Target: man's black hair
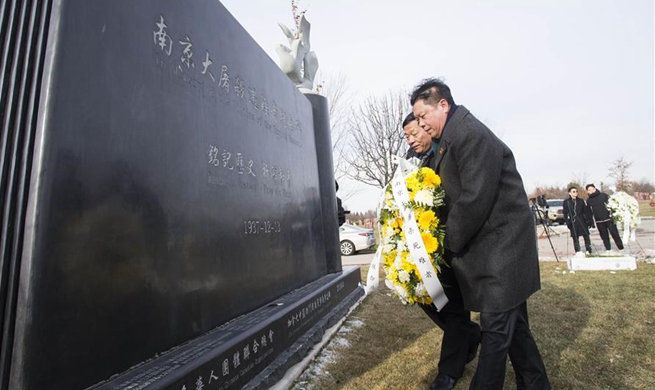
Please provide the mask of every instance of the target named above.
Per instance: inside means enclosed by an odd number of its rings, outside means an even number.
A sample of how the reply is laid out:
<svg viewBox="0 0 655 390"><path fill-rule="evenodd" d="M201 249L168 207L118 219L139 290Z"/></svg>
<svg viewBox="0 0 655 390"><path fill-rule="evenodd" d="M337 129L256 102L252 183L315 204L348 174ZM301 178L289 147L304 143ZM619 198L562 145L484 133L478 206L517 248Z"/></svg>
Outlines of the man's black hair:
<svg viewBox="0 0 655 390"><path fill-rule="evenodd" d="M402 126L403 128L413 121L417 120L416 119L413 113L411 113L407 115L402 124Z"/></svg>
<svg viewBox="0 0 655 390"><path fill-rule="evenodd" d="M592 187L596 189L595 185L592 183L591 184L587 184L585 187L586 190L588 190L588 188Z"/></svg>
<svg viewBox="0 0 655 390"><path fill-rule="evenodd" d="M430 78L422 81L420 85L415 88L410 97L410 103L412 106L419 100L425 100L426 104L435 105L442 99L446 100L450 106L454 106L454 100L451 94L450 88L441 80L436 78Z"/></svg>
<svg viewBox="0 0 655 390"><path fill-rule="evenodd" d="M569 186L568 192L571 192L572 189L576 189L577 191L577 187L573 186L571 186L570 188Z"/></svg>

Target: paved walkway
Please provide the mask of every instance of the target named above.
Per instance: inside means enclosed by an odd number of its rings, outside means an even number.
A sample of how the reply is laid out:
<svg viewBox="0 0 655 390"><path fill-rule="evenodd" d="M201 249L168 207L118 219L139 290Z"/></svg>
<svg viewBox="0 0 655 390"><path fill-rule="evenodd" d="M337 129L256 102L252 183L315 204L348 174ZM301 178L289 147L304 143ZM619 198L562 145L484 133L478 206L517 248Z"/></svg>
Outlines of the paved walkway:
<svg viewBox="0 0 655 390"><path fill-rule="evenodd" d="M538 225L537 230L540 260L545 261L556 261L555 252L560 261L565 261L566 258L573 256L574 252L572 240L566 225L556 226L552 226L549 230L550 241L544 233L544 229L542 225ZM635 242L624 243L625 247L624 253L632 255L638 258L643 258L647 256L655 257L655 218L650 217L642 219L642 223L637 229ZM371 251L363 251L351 256L342 256L342 265L368 265L372 260L375 253ZM591 229L592 250L597 253L605 252L605 249L597 229ZM613 251L617 249L614 243L610 238ZM584 247L584 241L581 236L580 240L581 246ZM552 242L553 248L549 242Z"/></svg>

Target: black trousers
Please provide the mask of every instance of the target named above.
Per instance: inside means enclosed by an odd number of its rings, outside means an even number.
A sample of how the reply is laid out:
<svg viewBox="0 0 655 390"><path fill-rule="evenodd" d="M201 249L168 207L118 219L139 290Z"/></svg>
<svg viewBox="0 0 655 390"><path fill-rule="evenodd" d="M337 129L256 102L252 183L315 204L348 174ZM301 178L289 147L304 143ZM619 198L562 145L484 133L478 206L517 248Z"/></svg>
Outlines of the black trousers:
<svg viewBox="0 0 655 390"><path fill-rule="evenodd" d="M604 245L606 250L611 250L609 235L610 233L618 249L620 250L624 249L623 243L619 233L616 225L610 220L603 222L597 222L596 225Z"/></svg>
<svg viewBox="0 0 655 390"><path fill-rule="evenodd" d="M590 253L592 252L590 237L589 235L582 235L583 238L585 243L586 251ZM572 238L574 246L575 252L580 252L581 250L579 240L579 236L574 236Z"/></svg>
<svg viewBox="0 0 655 390"><path fill-rule="evenodd" d="M544 390L551 389L545 367L529 327L527 306L524 302L518 306L508 311L497 313L484 312L480 313L482 333L482 343L477 370L471 383L470 390L503 390L507 358L508 354L516 375L517 390Z"/></svg>
<svg viewBox="0 0 655 390"><path fill-rule="evenodd" d="M455 378L461 378L470 353L474 353L481 339L480 326L470 320L470 311L464 309L462 297L457 281L451 268L442 265L439 277L449 301L439 312L434 305L419 305L424 311L443 331L442 344L438 368L439 372Z"/></svg>

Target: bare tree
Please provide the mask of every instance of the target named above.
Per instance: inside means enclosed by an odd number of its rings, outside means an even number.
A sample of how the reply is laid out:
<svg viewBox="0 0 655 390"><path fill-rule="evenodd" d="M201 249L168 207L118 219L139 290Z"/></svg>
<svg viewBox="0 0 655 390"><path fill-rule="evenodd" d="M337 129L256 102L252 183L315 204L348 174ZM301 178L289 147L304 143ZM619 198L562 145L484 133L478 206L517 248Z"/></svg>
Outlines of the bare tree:
<svg viewBox="0 0 655 390"><path fill-rule="evenodd" d="M635 192L640 192L651 193L655 192L655 185L647 179L646 178L642 178L641 180L637 182L637 181L632 182L631 187Z"/></svg>
<svg viewBox="0 0 655 390"><path fill-rule="evenodd" d="M599 184L598 189L603 192L609 195L611 195L615 192L610 188L610 185L609 185L603 181L601 181L597 184Z"/></svg>
<svg viewBox="0 0 655 390"><path fill-rule="evenodd" d="M369 96L358 107L354 109L348 123L348 141L344 156L344 160L349 167L345 175L356 181L383 189L391 179L397 167L392 162L392 156L403 155L407 148L403 135L401 127L404 117L410 110L407 94L403 92L390 92L382 96Z"/></svg>
<svg viewBox="0 0 655 390"><path fill-rule="evenodd" d="M354 95L349 87L349 83L347 77L342 73L331 74L324 72L319 72L316 78L317 84L314 91L326 97L328 101L333 157L335 179L340 183L340 189L338 195L344 202L354 196L363 189L354 187L346 179L347 164L344 158L348 135L347 126L352 111L351 107L354 99Z"/></svg>
<svg viewBox="0 0 655 390"><path fill-rule="evenodd" d="M307 11L306 9L305 9L301 11L298 6L299 0L291 0L291 6L292 14L294 21L295 29L291 31L297 39L299 37L300 29L300 21L302 17Z"/></svg>
<svg viewBox="0 0 655 390"><path fill-rule="evenodd" d="M615 179L615 185L617 191L622 191L629 192L631 189L631 183L629 179L629 168L632 166L633 162L629 162L622 156L610 165L609 172L609 176Z"/></svg>
<svg viewBox="0 0 655 390"><path fill-rule="evenodd" d="M343 157L345 142L347 135L345 124L347 123L351 105L353 98L348 86L348 79L343 73L333 74L318 73L315 91L326 97L328 101L330 123L335 176L338 179L344 176L344 166Z"/></svg>
<svg viewBox="0 0 655 390"><path fill-rule="evenodd" d="M530 199L540 195L544 195L548 199L560 199L568 197L567 188L569 187L561 187L554 185L547 186L542 185L535 188L533 192L529 194Z"/></svg>
<svg viewBox="0 0 655 390"><path fill-rule="evenodd" d="M326 97L328 101L331 126L341 128L347 120L348 114L348 108L352 100L352 95L348 86L348 79L343 73L329 74L320 70L316 76L317 84L314 91ZM333 138L333 144L338 141Z"/></svg>
<svg viewBox="0 0 655 390"><path fill-rule="evenodd" d="M577 184L582 188L584 189L584 185L588 184L590 174L588 172L584 171L583 172L579 172L574 174L571 180L572 183L576 183Z"/></svg>

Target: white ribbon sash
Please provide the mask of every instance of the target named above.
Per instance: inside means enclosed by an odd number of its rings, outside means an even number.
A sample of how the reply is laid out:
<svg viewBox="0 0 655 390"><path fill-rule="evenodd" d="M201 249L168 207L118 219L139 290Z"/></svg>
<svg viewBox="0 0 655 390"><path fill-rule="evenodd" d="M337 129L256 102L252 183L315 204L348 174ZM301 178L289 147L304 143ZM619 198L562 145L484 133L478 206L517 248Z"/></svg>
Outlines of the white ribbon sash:
<svg viewBox="0 0 655 390"><path fill-rule="evenodd" d="M623 213L623 235L622 239L624 243L628 243L628 240L633 242L636 241L636 228L631 229L631 224L635 221L632 221L632 215L629 209ZM637 224L639 224L639 218L637 218Z"/></svg>
<svg viewBox="0 0 655 390"><path fill-rule="evenodd" d="M404 230L407 245L409 249L410 255L414 261L428 293L439 311L447 304L448 299L438 278L422 239L413 211L405 206L410 200L404 177L411 169L410 164L403 158L397 157L398 167L392 180L392 191L394 198L396 204L404 221ZM379 283L379 266L382 255L382 243L378 249L370 266L367 277L367 285L365 289L367 294L376 289Z"/></svg>
<svg viewBox="0 0 655 390"><path fill-rule="evenodd" d="M624 212L623 215L623 234L622 241L627 244L630 236L630 229L631 217L629 209L628 211Z"/></svg>
<svg viewBox="0 0 655 390"><path fill-rule="evenodd" d="M364 287L366 296L378 288L379 284L379 268L380 262L382 255L382 249L383 245L380 243L372 261L369 267L367 275L367 283Z"/></svg>

